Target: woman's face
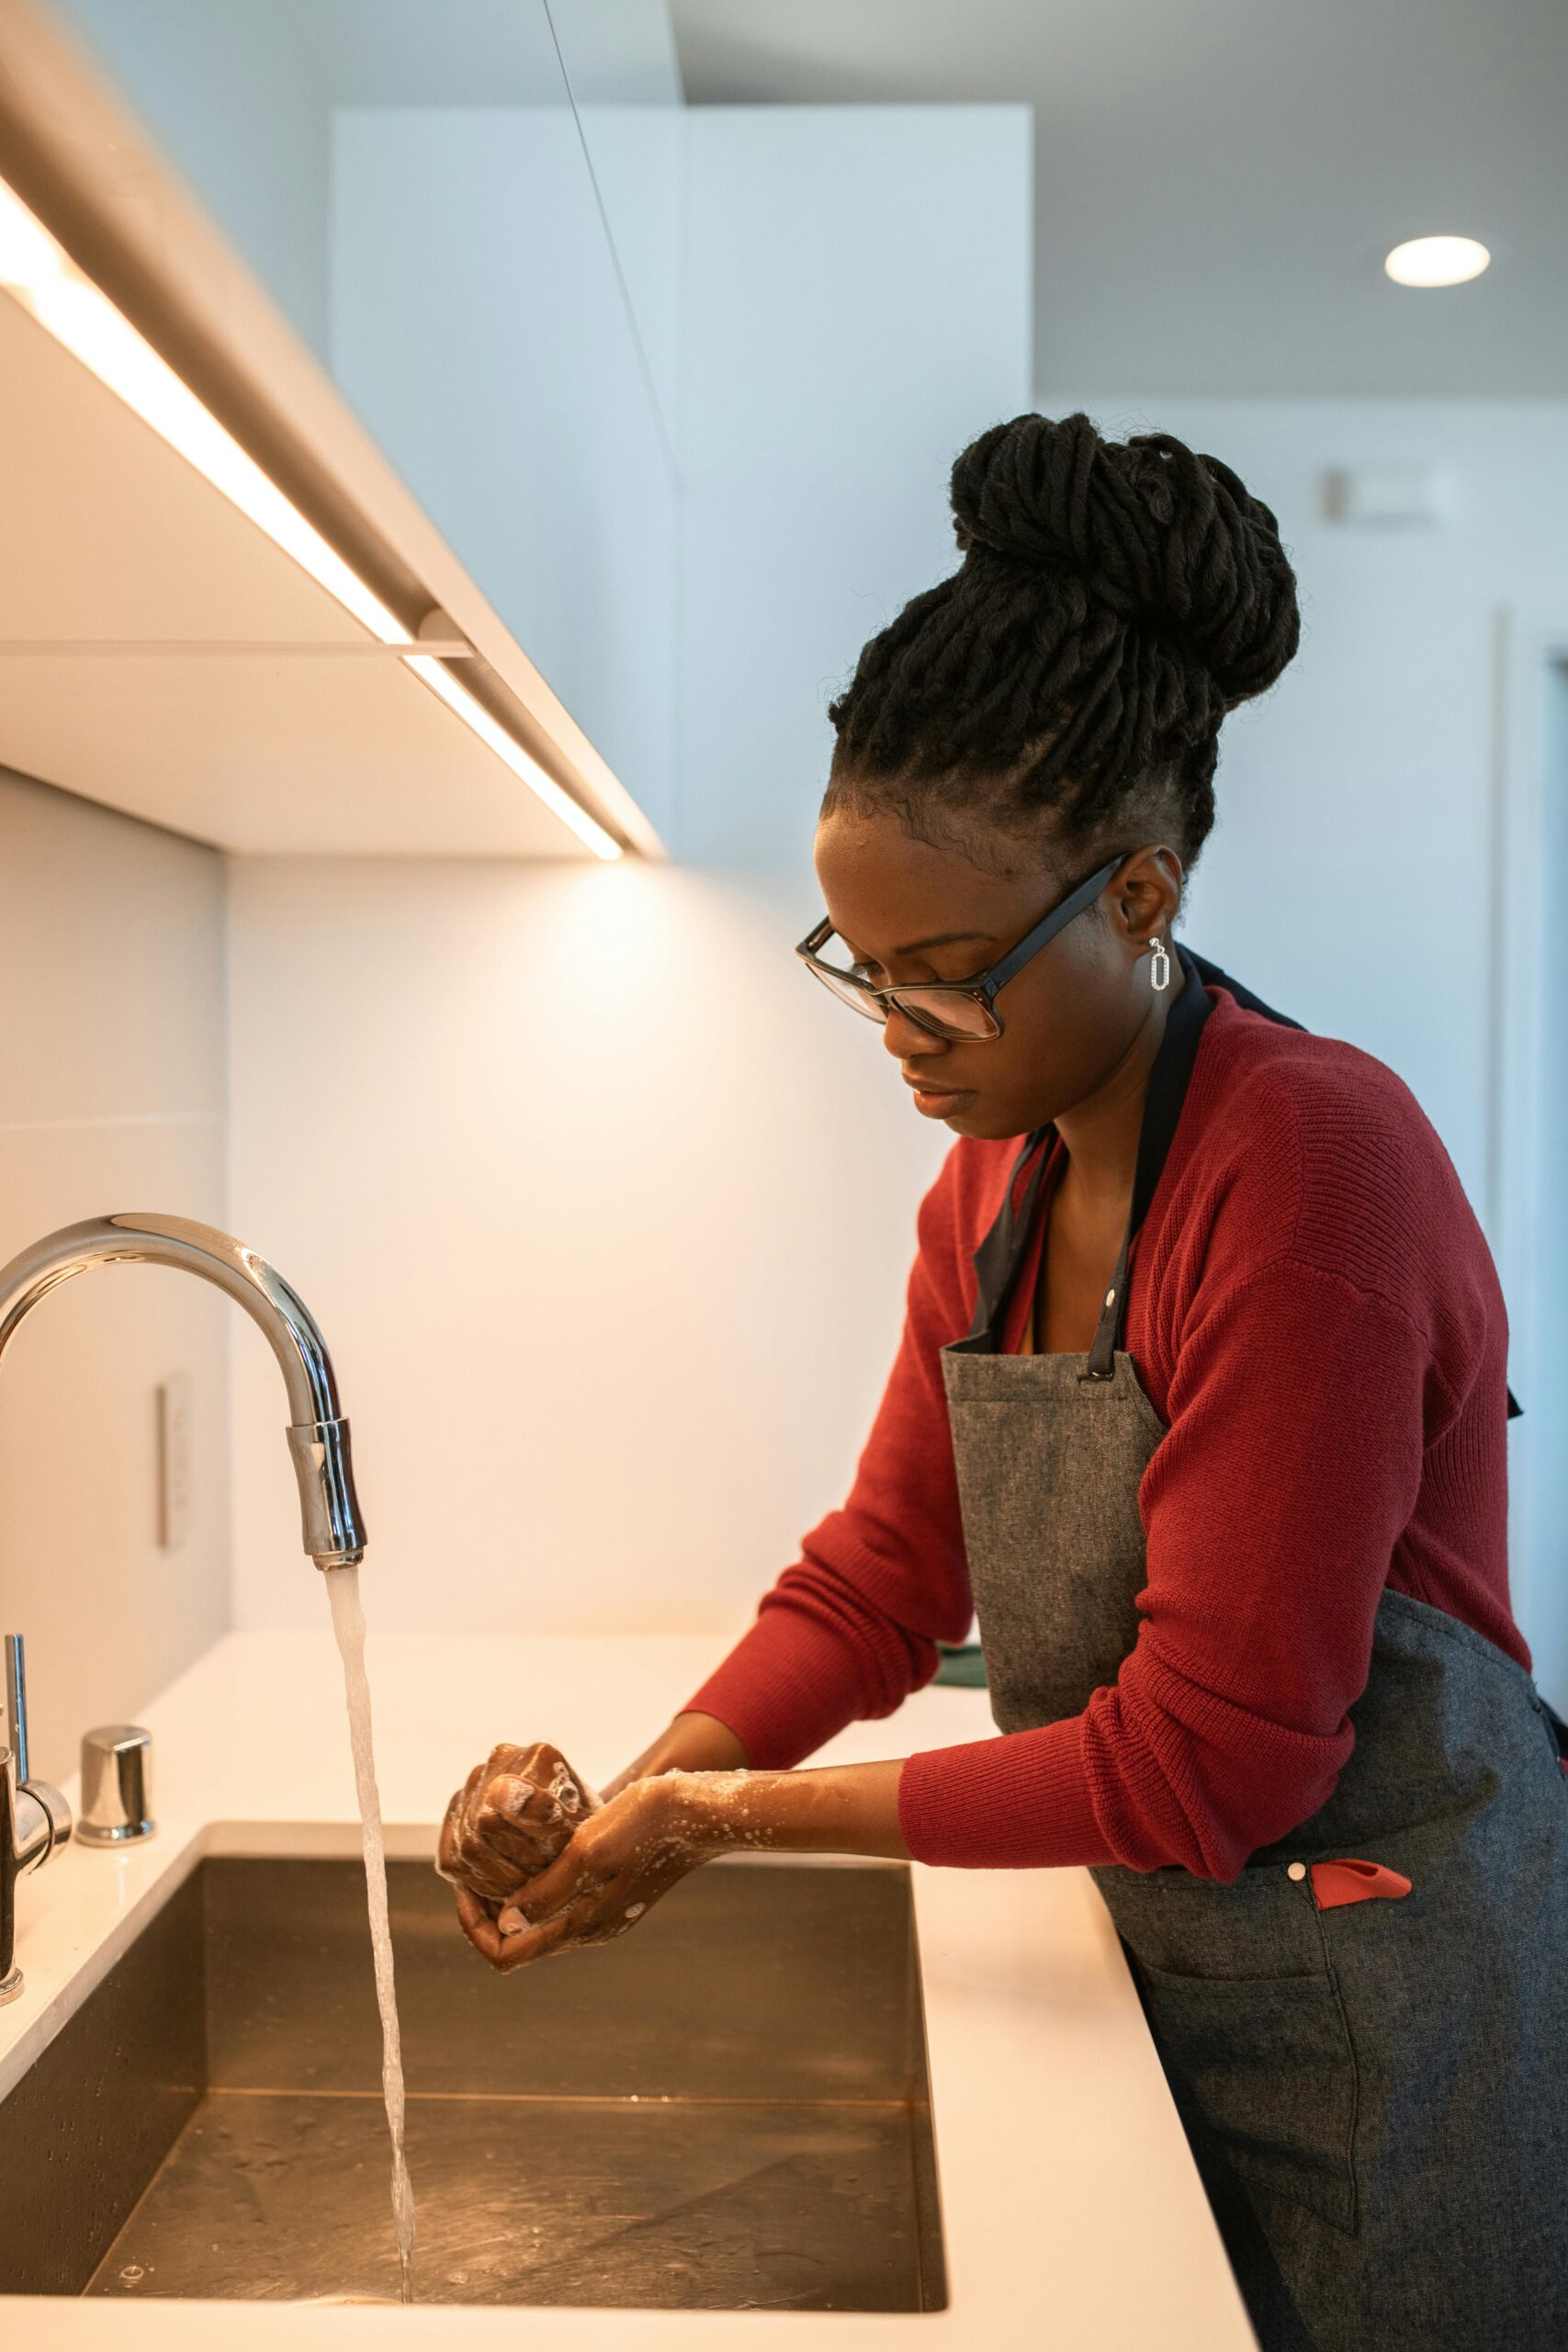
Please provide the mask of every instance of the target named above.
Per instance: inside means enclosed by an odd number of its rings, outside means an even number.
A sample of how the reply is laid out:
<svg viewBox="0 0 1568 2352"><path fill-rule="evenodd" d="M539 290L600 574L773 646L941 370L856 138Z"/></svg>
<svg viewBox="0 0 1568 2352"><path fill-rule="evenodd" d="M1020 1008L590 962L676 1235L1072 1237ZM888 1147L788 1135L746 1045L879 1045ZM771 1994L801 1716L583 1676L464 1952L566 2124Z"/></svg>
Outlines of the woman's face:
<svg viewBox="0 0 1568 2352"><path fill-rule="evenodd" d="M920 1112L962 1135L992 1139L1022 1135L1065 1115L1096 1093L1124 1057L1152 1011L1146 949L1151 935L1165 933L1179 901L1180 868L1168 850L1148 849L1131 859L1096 905L1073 921L1007 984L995 1002L1005 1032L981 1043L937 1037L895 1007L882 1034ZM962 980L994 965L1086 876L1063 865L1058 852L1036 870L1004 878L974 865L961 853L911 838L896 814L855 815L835 811L820 820L813 850L818 876L833 928L876 986Z"/></svg>

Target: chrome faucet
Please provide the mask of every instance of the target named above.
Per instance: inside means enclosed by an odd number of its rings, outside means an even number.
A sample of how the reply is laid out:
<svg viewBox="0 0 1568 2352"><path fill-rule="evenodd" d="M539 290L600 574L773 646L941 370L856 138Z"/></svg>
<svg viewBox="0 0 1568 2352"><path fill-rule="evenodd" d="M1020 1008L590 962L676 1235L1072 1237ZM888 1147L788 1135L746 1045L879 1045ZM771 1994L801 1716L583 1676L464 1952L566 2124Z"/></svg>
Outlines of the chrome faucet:
<svg viewBox="0 0 1568 2352"><path fill-rule="evenodd" d="M348 1421L339 1414L335 1377L321 1329L292 1288L271 1265L231 1236L197 1222L157 1215L119 1214L84 1221L48 1235L0 1269L0 1357L32 1306L62 1283L96 1266L147 1261L184 1270L217 1285L246 1311L263 1330L281 1368L291 1410L287 1435L299 1493L304 1549L322 1571L354 1566L363 1558L367 1537L353 1476ZM70 1836L70 1815L57 1792L28 1781L25 1693L19 1638L6 1637L6 1728L0 1783L0 2002L15 1997L22 1983L14 1966L15 1893L18 1877L44 1863Z"/></svg>
<svg viewBox="0 0 1568 2352"><path fill-rule="evenodd" d="M181 1269L211 1283L235 1300L262 1329L282 1370L292 1416L287 1434L299 1491L304 1549L322 1570L358 1564L364 1555L366 1534L354 1482L348 1421L339 1415L334 1373L320 1328L294 1290L272 1266L231 1236L200 1223L156 1215L120 1214L85 1221L48 1235L0 1269L0 1357L31 1307L62 1283L96 1266L145 1261Z"/></svg>
<svg viewBox="0 0 1568 2352"><path fill-rule="evenodd" d="M14 1964L16 1885L23 1874L40 1866L72 1837L72 1811L58 1790L30 1779L23 1641L19 1635L5 1635L4 1645L4 1718L0 1746L0 2006L15 1999L24 1987L21 1973Z"/></svg>

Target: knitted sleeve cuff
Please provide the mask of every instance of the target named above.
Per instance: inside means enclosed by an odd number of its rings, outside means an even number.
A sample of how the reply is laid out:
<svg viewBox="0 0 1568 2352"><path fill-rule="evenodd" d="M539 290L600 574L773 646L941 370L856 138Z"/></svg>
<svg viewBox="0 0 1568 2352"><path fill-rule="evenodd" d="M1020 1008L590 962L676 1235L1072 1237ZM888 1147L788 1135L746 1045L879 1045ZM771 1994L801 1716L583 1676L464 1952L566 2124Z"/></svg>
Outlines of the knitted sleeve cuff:
<svg viewBox="0 0 1568 2352"><path fill-rule="evenodd" d="M1081 1718L1069 1718L1035 1730L913 1754L899 1777L899 1822L913 1859L938 1866L999 1869L1102 1864L1116 1860L1094 1812L1083 1754Z"/></svg>
<svg viewBox="0 0 1568 2352"><path fill-rule="evenodd" d="M685 1710L707 1713L726 1724L739 1738L753 1770L787 1770L807 1758L863 1711L863 1685L861 1667L841 1638L801 1612L775 1607L765 1611L685 1704Z"/></svg>

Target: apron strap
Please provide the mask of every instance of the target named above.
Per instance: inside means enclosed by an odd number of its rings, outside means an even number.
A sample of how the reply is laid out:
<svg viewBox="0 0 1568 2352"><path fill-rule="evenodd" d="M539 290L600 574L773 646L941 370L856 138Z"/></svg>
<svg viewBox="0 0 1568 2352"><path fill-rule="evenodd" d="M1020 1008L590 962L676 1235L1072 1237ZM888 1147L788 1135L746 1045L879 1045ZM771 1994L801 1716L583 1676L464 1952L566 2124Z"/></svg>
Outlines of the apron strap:
<svg viewBox="0 0 1568 2352"><path fill-rule="evenodd" d="M1184 986L1169 1013L1162 1040L1149 1076L1139 1137L1128 1223L1081 1380L1108 1382L1114 1377L1114 1358L1124 1330L1128 1273L1134 1240L1145 1217L1172 1147L1190 1082L1203 1025L1213 1007L1198 960L1179 944L1176 951L1184 973ZM1204 969L1229 988L1232 984L1213 966Z"/></svg>
<svg viewBox="0 0 1568 2352"><path fill-rule="evenodd" d="M1179 944L1172 944L1184 974L1184 986L1171 1009L1149 1079L1142 1121L1128 1226L1083 1376L1102 1381L1114 1377L1113 1359L1124 1329L1126 1287L1132 1249L1168 1159L1187 1096L1203 1025L1213 1007L1208 987L1224 987L1245 1007L1290 1028L1300 1026L1267 1005L1217 967ZM977 1300L968 1336L951 1344L954 1352L996 1353L1010 1295L1025 1257L1046 1164L1057 1136L1054 1125L1028 1135L1011 1170L999 1213L973 1256ZM1021 1202L1013 1201L1017 1181L1033 1154L1039 1153Z"/></svg>
<svg viewBox="0 0 1568 2352"><path fill-rule="evenodd" d="M1079 1376L1082 1381L1109 1381L1114 1378L1114 1358L1122 1332L1125 1312L1125 1295L1132 1242L1135 1229L1130 1222L1102 1306L1085 1371Z"/></svg>
<svg viewBox="0 0 1568 2352"><path fill-rule="evenodd" d="M999 1321L1022 1253L1021 1240L1027 1238L1055 1130L1049 1126L1030 1134L1010 1173L1000 1212L972 1257L977 1291L975 1313L966 1343L983 1342ZM1018 1177L1032 1153L1040 1147L1039 1159L1021 1203L1015 1213L1014 1195Z"/></svg>

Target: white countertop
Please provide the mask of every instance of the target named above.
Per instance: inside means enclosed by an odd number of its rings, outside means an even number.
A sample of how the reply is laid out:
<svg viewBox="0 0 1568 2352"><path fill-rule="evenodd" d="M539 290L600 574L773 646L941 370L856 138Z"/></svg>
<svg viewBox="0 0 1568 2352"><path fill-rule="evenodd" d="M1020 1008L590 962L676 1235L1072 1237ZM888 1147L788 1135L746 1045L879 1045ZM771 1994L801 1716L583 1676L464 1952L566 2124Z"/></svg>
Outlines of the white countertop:
<svg viewBox="0 0 1568 2352"><path fill-rule="evenodd" d="M398 2310L299 2305L3 2299L0 2325L13 2352L269 2346L615 2346L644 2352L693 2344L844 2346L1095 2347L1095 2352L1256 2352L1256 2346L1109 1917L1086 1871L970 1872L913 1866L951 2305L918 2315L645 2312L434 2306ZM237 1634L219 1645L151 1707L159 1836L130 1855L73 1845L19 1889L17 1954L27 1990L0 2014L0 2094L11 2085L203 1853L357 1853L357 1826L339 1670L323 1600L321 1635ZM722 1643L688 1637L518 1639L371 1634L369 1653L380 1783L390 1852L428 1856L448 1792L496 1738L552 1737L594 1782L611 1777L706 1673ZM859 1760L985 1736L991 1728L984 1692L928 1689L890 1723L857 1725L823 1751L822 1761Z"/></svg>

